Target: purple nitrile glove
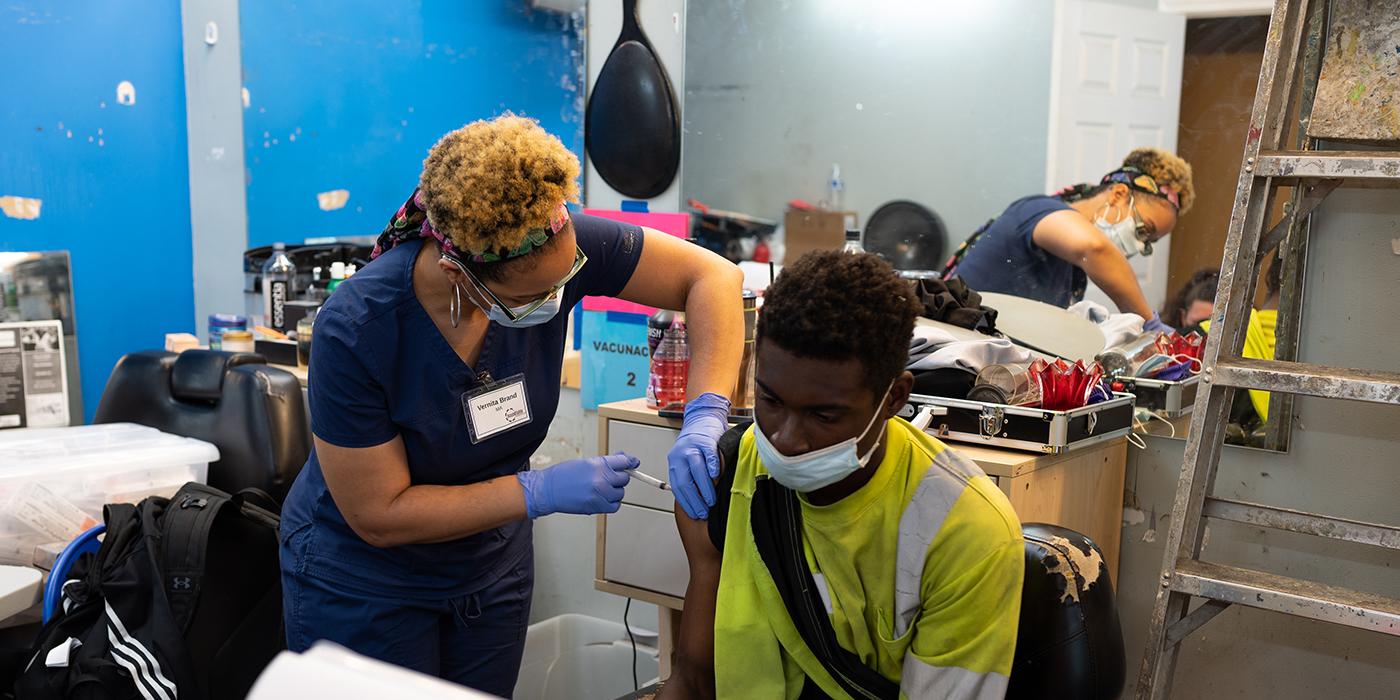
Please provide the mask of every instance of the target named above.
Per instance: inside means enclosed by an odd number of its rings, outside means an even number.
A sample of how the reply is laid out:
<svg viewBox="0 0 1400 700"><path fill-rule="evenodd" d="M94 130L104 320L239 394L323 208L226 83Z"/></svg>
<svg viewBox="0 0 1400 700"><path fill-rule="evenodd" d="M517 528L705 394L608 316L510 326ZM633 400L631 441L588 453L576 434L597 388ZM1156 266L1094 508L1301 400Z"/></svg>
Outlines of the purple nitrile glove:
<svg viewBox="0 0 1400 700"><path fill-rule="evenodd" d="M680 435L668 455L668 469L671 488L682 508L691 519L704 519L708 517L708 508L715 503L714 479L718 477L720 466L716 443L728 428L729 400L714 393L705 393L687 403Z"/></svg>
<svg viewBox="0 0 1400 700"><path fill-rule="evenodd" d="M1143 327L1145 332L1151 332L1153 331L1165 333L1169 333L1175 330L1162 321L1159 313L1154 311L1151 319L1146 320Z"/></svg>
<svg viewBox="0 0 1400 700"><path fill-rule="evenodd" d="M638 460L624 453L566 461L546 469L518 472L517 477L524 491L527 515L532 519L559 512L585 515L617 512L632 470L639 466Z"/></svg>

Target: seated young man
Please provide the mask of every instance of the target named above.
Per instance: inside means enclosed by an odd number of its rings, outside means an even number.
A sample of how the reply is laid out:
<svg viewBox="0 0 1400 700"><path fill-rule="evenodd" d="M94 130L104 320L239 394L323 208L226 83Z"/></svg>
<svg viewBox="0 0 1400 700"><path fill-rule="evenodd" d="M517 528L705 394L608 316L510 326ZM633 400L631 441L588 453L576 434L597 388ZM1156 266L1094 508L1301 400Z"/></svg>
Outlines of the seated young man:
<svg viewBox="0 0 1400 700"><path fill-rule="evenodd" d="M786 268L766 294L757 329L755 425L742 434L734 463L724 465L709 522L692 520L677 507L676 518L691 569L675 669L662 697L780 698L821 697L1002 698L1014 656L1023 572L1023 546L1019 522L1007 499L977 466L896 416L912 391L913 375L903 370L919 305L890 266L874 255L816 252ZM843 656L846 665L829 668L823 657Z"/></svg>

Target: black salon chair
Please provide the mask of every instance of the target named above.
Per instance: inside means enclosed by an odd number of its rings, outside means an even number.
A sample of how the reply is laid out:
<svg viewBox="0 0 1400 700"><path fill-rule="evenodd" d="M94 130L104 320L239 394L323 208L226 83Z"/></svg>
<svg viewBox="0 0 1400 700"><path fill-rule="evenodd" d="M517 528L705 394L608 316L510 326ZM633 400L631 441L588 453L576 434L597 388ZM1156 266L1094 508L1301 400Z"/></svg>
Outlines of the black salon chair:
<svg viewBox="0 0 1400 700"><path fill-rule="evenodd" d="M209 466L208 484L231 493L250 487L262 489L281 501L307 458L311 446L308 419L299 380L291 373L267 365L261 354L190 350L180 354L158 351L129 353L120 359L109 378L95 416L94 423L131 422L153 427L165 432L207 441L217 446L221 458Z"/></svg>
<svg viewBox="0 0 1400 700"><path fill-rule="evenodd" d="M1099 700L1118 698L1124 687L1126 671L1124 645L1108 568L1098 548L1088 537L1062 527L1033 523L1023 525L1025 568L1017 645L1006 698Z"/></svg>

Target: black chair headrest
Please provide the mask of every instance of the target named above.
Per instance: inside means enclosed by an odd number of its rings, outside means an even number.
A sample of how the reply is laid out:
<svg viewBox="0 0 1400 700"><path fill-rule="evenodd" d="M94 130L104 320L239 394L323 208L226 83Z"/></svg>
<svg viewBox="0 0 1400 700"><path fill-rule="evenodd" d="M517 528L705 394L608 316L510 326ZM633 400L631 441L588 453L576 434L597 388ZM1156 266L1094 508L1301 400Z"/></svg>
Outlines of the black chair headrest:
<svg viewBox="0 0 1400 700"><path fill-rule="evenodd" d="M183 352L176 358L171 373L171 394L176 399L182 401L214 403L218 401L222 392L223 377L226 371L236 366L248 364L266 364L265 359L257 353L240 353L194 349Z"/></svg>
<svg viewBox="0 0 1400 700"><path fill-rule="evenodd" d="M1025 568L1015 658L1006 697L1010 700L1056 698L1073 698L1087 700L1116 700L1121 694L1126 677L1125 649L1114 597L1111 574L1099 548L1085 535L1059 526L1029 523L1023 525Z"/></svg>

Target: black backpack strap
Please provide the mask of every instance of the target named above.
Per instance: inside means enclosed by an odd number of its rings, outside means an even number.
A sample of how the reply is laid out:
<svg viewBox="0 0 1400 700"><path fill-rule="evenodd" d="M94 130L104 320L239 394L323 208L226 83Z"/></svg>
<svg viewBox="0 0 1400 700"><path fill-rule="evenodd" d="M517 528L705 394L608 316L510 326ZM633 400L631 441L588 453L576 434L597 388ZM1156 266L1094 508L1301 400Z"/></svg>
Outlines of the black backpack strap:
<svg viewBox="0 0 1400 700"><path fill-rule="evenodd" d="M182 633L187 631L198 600L205 568L205 560L210 533L217 517L223 508L233 503L233 496L200 483L191 482L184 485L169 502L161 518L163 583L172 613Z"/></svg>
<svg viewBox="0 0 1400 700"><path fill-rule="evenodd" d="M723 552L732 488L737 467L740 443L752 422L744 422L729 428L719 439L717 445L721 466L721 473L715 485L716 503L711 509L707 523L709 537L716 550Z"/></svg>
<svg viewBox="0 0 1400 700"><path fill-rule="evenodd" d="M250 487L241 490L232 496L233 500L247 513L250 505L271 515L280 516L281 504L271 495L260 488Z"/></svg>
<svg viewBox="0 0 1400 700"><path fill-rule="evenodd" d="M141 520L137 505L128 503L114 503L103 506L104 529L96 560L100 563L113 561L116 554L125 552L143 536ZM94 568L101 569L100 565Z"/></svg>
<svg viewBox="0 0 1400 700"><path fill-rule="evenodd" d="M863 663L858 656L840 646L807 563L801 537L801 513L796 494L769 478L761 478L756 482L751 512L751 525L756 546L781 596L789 616L804 642L844 691L853 697L873 700L898 699L900 692L898 685Z"/></svg>
<svg viewBox="0 0 1400 700"><path fill-rule="evenodd" d="M254 521L275 531L279 528L280 520L280 505L277 500L265 491L255 488L246 488L233 495L229 498L240 510L241 515L245 518Z"/></svg>

